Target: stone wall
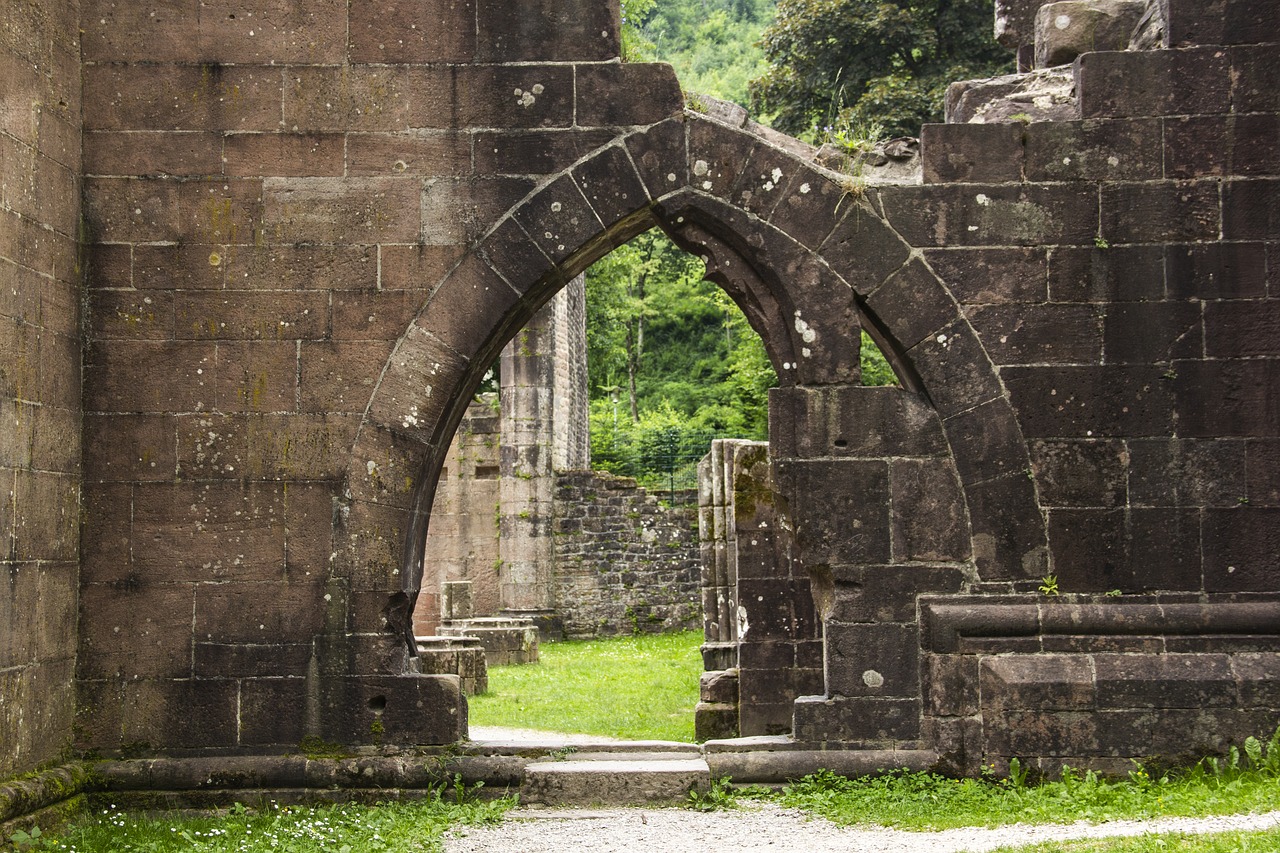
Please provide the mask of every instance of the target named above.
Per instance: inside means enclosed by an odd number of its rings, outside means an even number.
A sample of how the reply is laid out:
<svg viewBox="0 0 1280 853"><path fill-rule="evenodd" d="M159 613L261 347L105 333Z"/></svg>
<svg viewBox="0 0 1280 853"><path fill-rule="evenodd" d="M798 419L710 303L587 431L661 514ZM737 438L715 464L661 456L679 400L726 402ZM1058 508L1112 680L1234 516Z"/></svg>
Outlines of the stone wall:
<svg viewBox="0 0 1280 853"><path fill-rule="evenodd" d="M701 624L696 514L692 508L666 508L632 480L598 472L579 471L557 474L552 532L555 560L556 610L566 636L585 637L695 629Z"/></svg>
<svg viewBox="0 0 1280 853"><path fill-rule="evenodd" d="M478 615L494 615L502 608L498 586L499 560L499 468L501 435L496 394L490 394L470 406L451 443L432 507L432 522L425 548L421 588L414 611L414 631L416 636L434 635L440 625L442 584L452 581L469 581L471 611Z"/></svg>
<svg viewBox="0 0 1280 853"><path fill-rule="evenodd" d="M688 112L669 67L619 63L619 5L585 0L438 2L300 3L150 7L95 1L9 4L1 58L6 107L1 113L0 268L14 283L0 290L0 401L16 413L0 421L8 593L0 627L7 767L18 770L51 754L67 730L72 639L78 639L79 735L86 748L207 752L289 748L309 734L344 743L450 743L466 734L459 679L416 672L409 637L432 501L450 441L486 369L542 305L607 251L655 224L700 258L760 334L782 383L771 404L770 461L776 511L791 524L789 562L828 585L822 694L796 700L793 734L825 747L935 750L942 765L969 773L1016 753L1049 769L1064 761L1113 765L1180 745L1220 749L1279 713L1280 347L1276 252L1280 243L1279 6L1268 0L1159 0L1135 51L1087 51L1050 74L953 88L951 123L922 129L922 182L856 184L816 163L814 151L729 109ZM82 399L76 377L75 188L80 173L88 298ZM875 336L903 384L887 392L859 386L858 328ZM78 80L83 80L83 164L75 157ZM80 510L80 606L75 623L76 511ZM1066 80L1044 104L1027 87ZM85 461L82 501L75 501L79 442Z"/></svg>
<svg viewBox="0 0 1280 853"><path fill-rule="evenodd" d="M18 0L0 10L0 228L0 745L0 779L60 757L70 744L74 706L81 470L80 291L81 272L78 251L81 158L80 5L76 0ZM127 456L133 448L119 445L113 452Z"/></svg>

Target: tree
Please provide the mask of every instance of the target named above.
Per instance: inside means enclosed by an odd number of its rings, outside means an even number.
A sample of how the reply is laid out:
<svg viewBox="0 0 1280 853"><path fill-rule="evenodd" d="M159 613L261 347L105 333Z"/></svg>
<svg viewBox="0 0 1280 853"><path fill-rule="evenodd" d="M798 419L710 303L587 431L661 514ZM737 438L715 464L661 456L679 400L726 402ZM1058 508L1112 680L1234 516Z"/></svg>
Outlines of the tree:
<svg viewBox="0 0 1280 853"><path fill-rule="evenodd" d="M749 85L752 109L772 114L775 128L814 139L830 133L856 135L859 128L876 128L888 135L918 135L922 123L941 120L946 85L953 80L993 75L1009 62L1007 52L995 43L992 34L993 0L779 0L775 22L764 31L763 46L770 69Z"/></svg>

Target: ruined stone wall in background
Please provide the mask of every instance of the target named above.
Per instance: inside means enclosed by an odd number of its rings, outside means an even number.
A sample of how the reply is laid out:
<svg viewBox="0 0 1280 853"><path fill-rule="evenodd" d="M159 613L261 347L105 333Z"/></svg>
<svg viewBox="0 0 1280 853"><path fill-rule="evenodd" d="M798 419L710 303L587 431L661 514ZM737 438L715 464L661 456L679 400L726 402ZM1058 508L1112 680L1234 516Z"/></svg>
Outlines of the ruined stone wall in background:
<svg viewBox="0 0 1280 853"><path fill-rule="evenodd" d="M496 394L487 394L470 406L452 441L438 485L432 508L432 520L426 545L421 589L414 611L414 632L416 636L434 635L440 623L442 584L451 581L470 581L470 603L476 615L494 615L502 608L498 588L499 535L499 458L501 435Z"/></svg>
<svg viewBox="0 0 1280 853"><path fill-rule="evenodd" d="M560 472L556 478L553 527L556 609L567 636L585 637L695 629L702 625L696 511L693 506L669 508L659 505L658 498L637 486L633 480L598 472Z"/></svg>
<svg viewBox="0 0 1280 853"><path fill-rule="evenodd" d="M79 533L81 394L79 325L80 279L77 240L80 211L80 79L79 6L77 0L6 3L0 11L0 745L0 779L58 757L69 747L74 709Z"/></svg>

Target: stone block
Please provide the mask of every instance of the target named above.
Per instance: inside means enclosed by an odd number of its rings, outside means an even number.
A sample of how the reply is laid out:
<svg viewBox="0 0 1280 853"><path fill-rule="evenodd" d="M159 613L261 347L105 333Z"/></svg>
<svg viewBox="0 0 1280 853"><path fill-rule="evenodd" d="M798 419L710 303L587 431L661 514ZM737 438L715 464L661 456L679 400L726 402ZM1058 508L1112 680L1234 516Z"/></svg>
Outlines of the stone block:
<svg viewBox="0 0 1280 853"><path fill-rule="evenodd" d="M439 116L434 120L448 126L454 122L461 126L480 127L494 129L517 128L567 128L573 126L574 98L574 67L561 65L476 65L457 68L458 115L451 117L447 114Z"/></svg>
<svg viewBox="0 0 1280 853"><path fill-rule="evenodd" d="M1097 697L1091 659L1082 655L1013 655L983 657L979 667L979 680L983 713L1023 710L1033 711L1088 710L1096 707Z"/></svg>
<svg viewBox="0 0 1280 853"><path fill-rule="evenodd" d="M945 431L961 481L966 485L999 477L1025 472L1028 463L1023 436L1012 408L1007 400L999 398L964 411L944 421Z"/></svg>
<svg viewBox="0 0 1280 853"><path fill-rule="evenodd" d="M683 117L677 117L657 124L643 131L626 136L624 140L636 169L645 185L651 198L655 200L672 191L685 188L689 183L689 166L686 154L686 129Z"/></svg>
<svg viewBox="0 0 1280 853"><path fill-rule="evenodd" d="M237 744L237 724L238 686L236 681L216 679L169 680L132 680L124 686L122 746L132 746L160 750L177 748L196 749L204 747L231 747Z"/></svg>
<svg viewBox="0 0 1280 853"><path fill-rule="evenodd" d="M121 582L112 585L88 584L80 590L80 647L78 671L80 678L187 678L191 672L191 610L194 588L189 584L165 584L147 583L140 574L131 574Z"/></svg>
<svg viewBox="0 0 1280 853"><path fill-rule="evenodd" d="M1209 181L1103 184L1101 199L1101 237L1112 243L1140 243L1210 241L1217 238L1220 230L1218 183Z"/></svg>
<svg viewBox="0 0 1280 853"><path fill-rule="evenodd" d="M1097 51L1123 51L1128 47L1131 35L1146 8L1145 0L1061 0L1042 5L1036 13L1035 26L1035 66L1041 68L1070 63L1083 53Z"/></svg>
<svg viewBox="0 0 1280 853"><path fill-rule="evenodd" d="M979 339L967 321L961 318L943 327L910 349L907 354L939 414L944 420L953 415L1002 396L1002 390L994 368Z"/></svg>
<svg viewBox="0 0 1280 853"><path fill-rule="evenodd" d="M335 291L330 295L331 318L328 336L336 340L393 341L400 337L421 309L427 292L426 288L422 290L389 290Z"/></svg>
<svg viewBox="0 0 1280 853"><path fill-rule="evenodd" d="M921 681L925 704L925 714L946 717L968 716L977 713L979 708L980 657L973 655L946 655L924 654L921 658Z"/></svg>
<svg viewBox="0 0 1280 853"><path fill-rule="evenodd" d="M828 461L789 461L776 463L775 470L779 491L786 496L793 512L796 539L806 565L861 562L886 563L890 555L890 536L888 510L889 488L887 463L882 461L832 460Z"/></svg>
<svg viewBox="0 0 1280 853"><path fill-rule="evenodd" d="M420 181L403 178L270 178L263 182L263 228L276 240L283 242L313 241L330 243L348 241L411 243L417 241L422 226Z"/></svg>
<svg viewBox="0 0 1280 853"><path fill-rule="evenodd" d="M602 224L612 232L624 226L624 220L635 219L639 210L647 204L647 194L626 150L620 145L606 148L573 170L574 180ZM626 233L619 233L615 241L626 237ZM633 231L636 226L627 226L625 231Z"/></svg>
<svg viewBox="0 0 1280 853"><path fill-rule="evenodd" d="M725 671L704 672L700 679L700 697L702 702L730 705L736 709L739 699L737 670L723 670Z"/></svg>
<svg viewBox="0 0 1280 853"><path fill-rule="evenodd" d="M1122 442L1105 439L1087 439L1062 441L1040 440L1029 443L1032 469L1043 506L1080 506L1109 507L1124 506L1130 499L1127 480L1131 476L1125 446Z"/></svg>
<svg viewBox="0 0 1280 853"><path fill-rule="evenodd" d="M883 189L883 203L887 220L911 245L928 247L947 245L971 246L998 245L1091 244L1096 234L1096 198L1093 193L1072 185L1051 186L1029 185L934 185L921 187L896 187ZM936 223L944 218L949 224L944 238L936 229Z"/></svg>
<svg viewBox="0 0 1280 853"><path fill-rule="evenodd" d="M352 62L366 63L468 62L476 56L476 12L474 0L429 0L423 3L412 0L372 0L350 8L348 30L349 58Z"/></svg>
<svg viewBox="0 0 1280 853"><path fill-rule="evenodd" d="M576 68L575 82L578 94L574 124L581 127L613 127L633 125L649 125L684 113L684 97L672 68L665 63L580 64Z"/></svg>
<svg viewBox="0 0 1280 853"><path fill-rule="evenodd" d="M1156 727L1156 714L1146 711L1091 711L1065 710L1045 712L1034 710L1013 710L991 715L990 719L984 718L984 753L1004 756L1112 756L1128 758L1136 754L1146 755Z"/></svg>
<svg viewBox="0 0 1280 853"><path fill-rule="evenodd" d="M1089 180L1120 181L1144 181L1164 178L1162 151L1162 122L1158 119L1119 119L1032 123L1025 127L1026 179L1037 181Z"/></svg>
<svg viewBox="0 0 1280 853"><path fill-rule="evenodd" d="M160 481L173 479L176 471L175 439L178 422L172 415L87 415L83 422L87 477L100 481Z"/></svg>
<svg viewBox="0 0 1280 853"><path fill-rule="evenodd" d="M230 179L214 182L187 180L138 180L114 178L90 178L85 180L85 214L89 228L96 239L112 242L183 242L214 244L251 242L262 224L263 194L261 181L250 179Z"/></svg>
<svg viewBox="0 0 1280 853"><path fill-rule="evenodd" d="M909 622L915 618L918 598L921 594L959 593L962 581L962 572L955 566L901 565L873 566L833 566L834 585L834 602L823 618L847 623Z"/></svg>
<svg viewBox="0 0 1280 853"><path fill-rule="evenodd" d="M1229 661L1232 674L1236 682L1236 687L1240 708L1251 708L1274 709L1280 704L1280 653L1245 653L1232 655Z"/></svg>
<svg viewBox="0 0 1280 853"><path fill-rule="evenodd" d="M1212 0L1199 3L1167 3L1165 9L1166 47L1184 47L1198 45L1220 45L1251 44L1272 41L1275 33L1280 29L1280 11L1273 4L1249 2L1245 0Z"/></svg>
<svg viewBox="0 0 1280 853"><path fill-rule="evenodd" d="M940 456L946 452L946 444L937 417L922 397L897 388L857 386L830 386L819 388L783 388L770 391L770 445L776 458L837 457L878 458L892 456Z"/></svg>
<svg viewBox="0 0 1280 853"><path fill-rule="evenodd" d="M1133 439L1128 442L1129 462L1129 502L1136 506L1208 506L1235 507L1246 494L1246 447L1240 442L1169 439Z"/></svg>
<svg viewBox="0 0 1280 853"><path fill-rule="evenodd" d="M845 189L827 175L803 163L795 172L795 176L782 191L769 217L770 224L790 235L809 249L816 250L823 245L854 200ZM843 274L850 274L851 269L844 269Z"/></svg>
<svg viewBox="0 0 1280 853"><path fill-rule="evenodd" d="M93 62L118 62L133 61L170 62L186 60L199 37L199 4L190 0L166 0L146 8L139 6L113 3L108 0L92 0L82 5L81 34L80 38L84 59Z"/></svg>
<svg viewBox="0 0 1280 853"><path fill-rule="evenodd" d="M1117 436L1157 436L1168 434L1178 383L1165 377L1158 366L1109 366L1010 367L1001 372L1025 436L1031 437L1087 438Z"/></svg>
<svg viewBox="0 0 1280 853"><path fill-rule="evenodd" d="M180 133L162 132L146 133L96 132L86 134L84 141L84 173L90 175L149 176L192 176L221 174L223 169L221 160L222 138L215 133L193 131Z"/></svg>
<svg viewBox="0 0 1280 853"><path fill-rule="evenodd" d="M1227 52L1230 58L1233 83L1231 95L1233 107L1236 113L1273 112L1280 110L1280 69L1274 61L1271 46L1263 44L1256 44L1231 48Z"/></svg>
<svg viewBox="0 0 1280 853"><path fill-rule="evenodd" d="M1275 240L1280 237L1280 180L1232 180L1223 183L1222 210L1222 237L1227 240Z"/></svg>
<svg viewBox="0 0 1280 853"><path fill-rule="evenodd" d="M117 342L108 346L96 345L86 354L85 377L86 411L182 412L215 405L216 399L210 375L216 365L214 346L210 344L186 345L161 342ZM155 382L154 377L166 376L169 381Z"/></svg>
<svg viewBox="0 0 1280 853"><path fill-rule="evenodd" d="M1020 364L1085 363L1099 361L1103 344L1102 337L1103 316L1095 306L1070 304L1048 304L1044 305L1006 305L976 306L965 311L967 318L983 342L994 363L999 365Z"/></svg>
<svg viewBox="0 0 1280 853"><path fill-rule="evenodd" d="M1171 53L1156 51L1129 51L1088 53L1077 59L1075 70L1081 114L1083 118L1211 114L1227 112L1231 106L1231 76L1230 61L1224 51L1211 48L1195 48Z"/></svg>
<svg viewBox="0 0 1280 853"><path fill-rule="evenodd" d="M1104 355L1106 363L1119 364L1165 364L1178 359L1198 357L1204 350L1204 337L1200 306L1193 303L1173 302L1153 302L1149 303L1124 303L1110 307L1105 314L1104 343Z"/></svg>
<svg viewBox="0 0 1280 853"><path fill-rule="evenodd" d="M513 311L520 296L478 255L473 253L466 256L455 270L431 295L425 307L414 322L416 326L466 359L483 359L485 354L481 349L488 341L493 329L476 321L477 317L492 318L491 322L499 322Z"/></svg>
<svg viewBox="0 0 1280 853"><path fill-rule="evenodd" d="M1268 506L1280 505L1280 441L1269 439L1246 442L1245 449L1246 495L1251 505Z"/></svg>
<svg viewBox="0 0 1280 853"><path fill-rule="evenodd" d="M204 483L150 483L134 486L133 563L143 580L163 578L168 582L199 582L212 580L275 581L283 578L285 566L285 523L282 503L284 486L249 482L212 482Z"/></svg>
<svg viewBox="0 0 1280 853"><path fill-rule="evenodd" d="M619 11L611 6L581 2L569 3L538 0L521 9L521 14L513 15L509 6L498 0L478 0L477 18L478 26L477 59L482 62L543 61L607 61L619 57L621 48Z"/></svg>
<svg viewBox="0 0 1280 853"><path fill-rule="evenodd" d="M917 699L803 696L796 700L794 714L794 736L796 741L811 743L832 743L841 742L850 744L913 740L920 735L921 701Z"/></svg>
<svg viewBox="0 0 1280 853"><path fill-rule="evenodd" d="M1160 246L1115 246L1106 248L1054 248L1050 254L1048 280L1050 298L1056 302L1127 302L1165 299L1165 277L1164 252Z"/></svg>
<svg viewBox="0 0 1280 853"><path fill-rule="evenodd" d="M924 182L929 184L950 182L987 183L1017 182L1023 178L1024 126L1017 122L989 124L925 124L921 130L921 156Z"/></svg>
<svg viewBox="0 0 1280 853"><path fill-rule="evenodd" d="M948 124L1000 124L1030 122L1064 122L1079 119L1080 113L1075 94L1075 82L1070 68L1051 68L1027 73L1031 58L1028 49L1019 50L1019 73L951 83L945 92L945 116Z"/></svg>
<svg viewBox="0 0 1280 853"><path fill-rule="evenodd" d="M291 177L340 177L344 175L344 147L346 140L341 133L233 133L226 135L222 151L225 173L234 176Z"/></svg>
<svg viewBox="0 0 1280 853"><path fill-rule="evenodd" d="M305 735L305 709L308 703L308 684L303 678L248 678L241 682L238 709L238 741L241 746L298 745Z"/></svg>
<svg viewBox="0 0 1280 853"><path fill-rule="evenodd" d="M254 644L232 644L196 642L194 646L193 673L196 677L252 678L259 677L278 682L281 677L304 677L312 657L312 645L309 640L305 645L299 644L272 643L264 645ZM242 726L244 723L244 711L242 707Z"/></svg>
<svg viewBox="0 0 1280 853"><path fill-rule="evenodd" d="M1154 655L1114 655L1100 654L1093 657L1096 675L1098 704L1100 708L1204 708L1216 706L1234 706L1237 702L1236 685L1227 655L1198 655L1176 654Z"/></svg>
<svg viewBox="0 0 1280 853"><path fill-rule="evenodd" d="M138 64L98 65L95 72L84 77L84 102L92 107L85 112L85 130L230 130L275 132L279 128L282 85L294 75L285 75L281 69L252 65Z"/></svg>
<svg viewBox="0 0 1280 853"><path fill-rule="evenodd" d="M456 69L444 66L398 65L353 65L340 67L304 66L291 68L283 77L283 90L276 103L277 114L270 126L243 129L278 131L281 107L285 126L292 133L337 132L403 132L419 128L427 129L448 127L455 115L459 93ZM471 91L472 97L485 97L489 92Z"/></svg>
<svg viewBox="0 0 1280 853"><path fill-rule="evenodd" d="M1274 436L1280 423L1280 403L1275 399L1280 380L1261 360L1217 361L1180 361L1173 364L1174 375L1169 380L1179 421L1179 434L1188 437L1220 438L1234 436Z"/></svg>
<svg viewBox="0 0 1280 853"><path fill-rule="evenodd" d="M475 171L479 174L522 175L545 175L557 173L571 166L590 152L611 142L615 136L614 131L599 129L553 129L539 130L482 131L475 134ZM459 175L469 170L471 164L470 145L464 150L459 146Z"/></svg>
<svg viewBox="0 0 1280 853"><path fill-rule="evenodd" d="M920 694L919 640L915 624L847 624L827 622L824 628L826 651L827 691L830 696L916 697Z"/></svg>
<svg viewBox="0 0 1280 853"><path fill-rule="evenodd" d="M303 342L300 347L301 355L298 372L298 407L305 412L364 412L393 347L392 341L375 345L367 342L336 341L332 342Z"/></svg>
<svg viewBox="0 0 1280 853"><path fill-rule="evenodd" d="M342 260L343 270L335 269L334 273L342 272L342 278L334 277L333 288L343 285L343 289L369 286L366 274L373 273L378 286L384 290L429 291L439 284L464 254L462 246L443 246L420 242L410 245L381 245L377 247L356 247L357 253ZM350 264L359 265L359 273L345 273L345 267ZM364 269L370 262L373 269Z"/></svg>
<svg viewBox="0 0 1280 853"><path fill-rule="evenodd" d="M739 736L738 709L737 704L725 704L700 701L695 707L695 741L700 742L725 738L735 738Z"/></svg>
<svg viewBox="0 0 1280 853"><path fill-rule="evenodd" d="M1280 511L1272 508L1241 506L1234 509L1210 509L1205 511L1203 525L1204 589L1210 592L1236 592L1265 591L1272 585L1275 574L1280 565Z"/></svg>
<svg viewBox="0 0 1280 853"><path fill-rule="evenodd" d="M917 261L910 261L880 285L871 291L866 304L881 326L887 329L901 348L907 350L956 319L958 312L954 298L926 265Z"/></svg>
<svg viewBox="0 0 1280 853"><path fill-rule="evenodd" d="M969 512L974 559L983 581L1016 580L1042 577L1049 570L1044 523L1031 481L1025 474L1015 473L967 486L965 491Z"/></svg>
<svg viewBox="0 0 1280 853"><path fill-rule="evenodd" d="M891 498L894 508L892 523L892 554L895 562L920 562L963 561L970 556L969 531L960 482L953 467L944 461L924 461L896 459L890 463Z"/></svg>
<svg viewBox="0 0 1280 853"><path fill-rule="evenodd" d="M583 250L592 253L606 242L602 224L572 178L565 175L553 182L517 212L516 219L533 241L549 259L558 263Z"/></svg>

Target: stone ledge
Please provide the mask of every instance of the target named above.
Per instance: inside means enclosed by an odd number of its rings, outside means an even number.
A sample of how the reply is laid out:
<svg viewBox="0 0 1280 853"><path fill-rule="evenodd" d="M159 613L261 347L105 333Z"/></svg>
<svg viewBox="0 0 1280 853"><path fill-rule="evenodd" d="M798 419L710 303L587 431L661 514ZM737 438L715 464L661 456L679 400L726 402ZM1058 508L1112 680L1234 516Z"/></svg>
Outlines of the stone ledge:
<svg viewBox="0 0 1280 853"><path fill-rule="evenodd" d="M1051 602L1031 597L991 604L980 599L921 600L924 649L939 653L958 653L963 639L990 639L996 641L1022 637L1084 635L1169 635L1184 636L1207 635L1226 636L1275 635L1280 624L1280 600L1186 603L1115 603Z"/></svg>

